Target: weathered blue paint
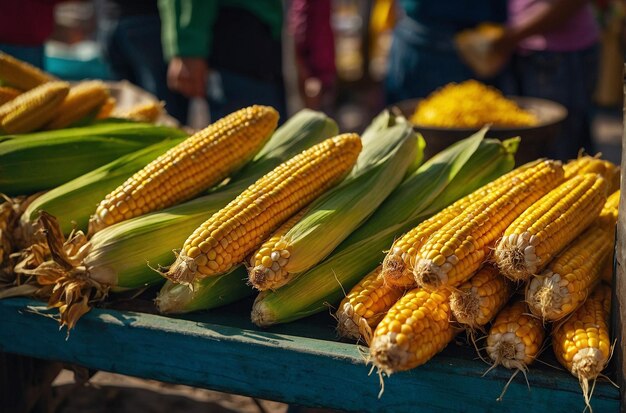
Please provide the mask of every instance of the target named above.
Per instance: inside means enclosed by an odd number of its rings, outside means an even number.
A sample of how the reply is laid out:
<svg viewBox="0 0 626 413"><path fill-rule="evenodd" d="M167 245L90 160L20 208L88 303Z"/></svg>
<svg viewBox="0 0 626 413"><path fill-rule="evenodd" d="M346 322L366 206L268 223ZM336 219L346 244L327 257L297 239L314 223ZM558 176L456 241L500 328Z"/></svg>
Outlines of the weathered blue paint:
<svg viewBox="0 0 626 413"><path fill-rule="evenodd" d="M65 331L59 331L57 321L37 313L49 313L41 302L24 299L0 300L0 350L48 359L60 360L102 370L309 406L321 406L353 411L374 412L458 411L463 412L491 411L506 412L549 411L553 413L583 411L584 405L578 382L566 372L537 365L528 373L530 391L521 375L515 378L502 402L495 401L511 373L505 369L496 369L483 377L487 365L474 359L473 350L453 345L428 363L412 371L397 374L385 379L385 392L379 400L379 380L375 373L368 375L370 370L356 345L331 340L332 331L328 317L310 319L268 330L255 330L246 318L249 305L237 312L232 305L226 310L177 318L125 311L95 309L83 317L67 340ZM596 412L613 412L619 410L619 391L606 382L597 383L592 404Z"/></svg>

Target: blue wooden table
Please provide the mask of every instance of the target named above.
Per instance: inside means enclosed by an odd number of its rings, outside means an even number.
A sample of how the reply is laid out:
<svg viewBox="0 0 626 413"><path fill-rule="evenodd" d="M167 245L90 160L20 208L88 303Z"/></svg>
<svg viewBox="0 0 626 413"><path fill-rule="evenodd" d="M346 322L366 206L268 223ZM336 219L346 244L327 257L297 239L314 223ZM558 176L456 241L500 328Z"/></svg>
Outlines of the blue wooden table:
<svg viewBox="0 0 626 413"><path fill-rule="evenodd" d="M41 302L25 299L0 300L0 351L72 363L95 369L308 406L320 406L352 411L373 412L457 411L468 412L486 411L503 412L575 412L583 410L584 404L578 382L563 370L537 364L528 372L529 390L521 374L516 377L501 402L496 401L511 373L498 367L483 377L488 366L475 358L475 352L467 346L452 345L424 366L385 378L384 394L379 398L380 385L378 377L365 362L365 353L354 344L336 341L332 317L326 314L266 330L254 328L248 318L249 301L215 311L176 318L119 309L95 309L82 318L69 337L62 331ZM619 391L607 382L598 382L591 402L596 412L619 411Z"/></svg>

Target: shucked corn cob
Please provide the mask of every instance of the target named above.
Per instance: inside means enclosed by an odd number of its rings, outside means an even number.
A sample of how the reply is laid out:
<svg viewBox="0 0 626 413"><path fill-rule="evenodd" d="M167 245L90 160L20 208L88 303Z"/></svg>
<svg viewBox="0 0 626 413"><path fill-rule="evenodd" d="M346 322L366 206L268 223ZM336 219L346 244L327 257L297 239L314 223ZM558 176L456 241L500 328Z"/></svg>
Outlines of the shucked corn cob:
<svg viewBox="0 0 626 413"><path fill-rule="evenodd" d="M153 123L164 113L165 102L153 101L152 102L144 103L135 105L124 111L121 111L113 114L113 116L142 122Z"/></svg>
<svg viewBox="0 0 626 413"><path fill-rule="evenodd" d="M603 269L611 255L614 245L615 228L619 199L619 191L610 197L597 220L588 229L569 245L558 257L553 260L545 271L531 279L526 291L526 299L532 312L545 320L554 321L562 318L572 313L587 297L592 289L600 280Z"/></svg>
<svg viewBox="0 0 626 413"><path fill-rule="evenodd" d="M373 331L391 307L398 301L406 290L387 285L381 276L381 265L356 284L341 302L336 313L337 323L337 331L340 337L348 338L357 340L362 337L368 346L371 342Z"/></svg>
<svg viewBox="0 0 626 413"><path fill-rule="evenodd" d="M545 335L545 331L541 321L529 314L527 306L523 301L514 301L499 312L490 329L487 339L487 353L495 365L502 365L507 368L527 371L527 366L531 364L539 354Z"/></svg>
<svg viewBox="0 0 626 413"><path fill-rule="evenodd" d="M294 275L308 270L328 256L336 246L366 219L370 216L405 176L409 166L421 157L421 149L418 145L418 138L403 118L397 118L385 111L375 119L362 136L363 148L352 171L337 187L323 195L317 200L296 220L282 227L253 254L250 261L249 278L252 285L260 290L277 289L291 281Z"/></svg>
<svg viewBox="0 0 626 413"><path fill-rule="evenodd" d="M33 133L25 135L7 136L0 138L0 192L10 195L28 194L56 187L124 155L169 138L176 138L188 136L184 132L176 128L157 126L139 123L106 121L102 123L83 127Z"/></svg>
<svg viewBox="0 0 626 413"><path fill-rule="evenodd" d="M27 63L0 51L0 81L21 90L26 91L47 82L55 80L54 77Z"/></svg>
<svg viewBox="0 0 626 413"><path fill-rule="evenodd" d="M601 282L581 307L577 310L564 322L555 327L552 336L552 342L554 353L561 364L579 380L587 406L590 407L591 390L588 382L595 380L608 363L611 352L611 344L609 332L609 328L611 301L611 288Z"/></svg>
<svg viewBox="0 0 626 413"><path fill-rule="evenodd" d="M450 299L451 310L455 320L470 330L478 329L490 322L498 313L509 300L513 292L513 289L509 281L499 273L497 269L491 265L486 265L456 290L452 292Z"/></svg>
<svg viewBox="0 0 626 413"><path fill-rule="evenodd" d="M252 319L255 324L265 326L292 321L327 309L327 303L338 303L345 295L344 290L352 287L368 273L378 266L384 257L383 252L397 236L461 197L507 172L513 167L513 155L517 149L518 138L501 142L497 140L481 140L484 135L484 130L469 138L462 140L436 155L405 179L366 222L338 246L328 258L310 270L300 275L289 284L275 291L263 291L255 301L252 312Z"/></svg>
<svg viewBox="0 0 626 413"><path fill-rule="evenodd" d="M0 130L9 133L13 134L30 132L39 129L56 116L62 103L69 91L69 83L58 81L53 81L38 86L20 95L14 99L0 106Z"/></svg>
<svg viewBox="0 0 626 413"><path fill-rule="evenodd" d="M575 176L560 185L527 209L507 227L502 238L498 241L494 255L499 269L507 277L516 281L525 281L545 267L553 257L590 225L600 212L606 199L607 183L599 174L584 174Z"/></svg>
<svg viewBox="0 0 626 413"><path fill-rule="evenodd" d="M101 107L109 97L109 92L105 84L100 81L86 81L78 84L70 89L69 93L59 108L58 113L46 127L48 129L58 129L65 128L85 118L89 115L94 115Z"/></svg>
<svg viewBox="0 0 626 413"><path fill-rule="evenodd" d="M273 108L265 106L251 106L230 114L187 139L158 158L136 173L101 201L88 225L91 234L115 223L183 202L222 180L245 164L262 147L276 127L279 115Z"/></svg>
<svg viewBox="0 0 626 413"><path fill-rule="evenodd" d="M60 310L65 314L62 319L63 323L73 322L68 311L74 304L81 308L83 296L100 296L110 289L114 291L140 288L163 281L162 277L145 263L153 267L170 263L172 259L172 250L182 244L191 232L206 220L206 216L222 208L259 178L283 162L307 148L337 133L337 125L330 119L321 113L305 110L295 115L277 130L255 158L240 171L233 175L231 181L223 187L215 188L210 194L171 208L116 224L97 233L85 245L86 239L79 248L80 256L70 257L75 266L68 270L64 263L49 262L47 268L39 268L41 276L37 278L44 287L42 292L54 285L57 291L56 303L64 303ZM253 292L245 283L245 269L243 275L239 274L212 277L194 285L192 294L187 286L175 285L184 289L180 295L175 287L171 294L161 292L159 309L169 308L172 312L182 312L197 308L208 308L233 301ZM74 288L66 294L66 288Z"/></svg>
<svg viewBox="0 0 626 413"><path fill-rule="evenodd" d="M307 150L282 164L243 192L227 206L212 216L192 233L185 243L181 252L166 277L175 282L184 283L229 271L234 266L242 262L246 256L255 250L266 237L293 214L339 182L353 166L362 147L360 137L355 134L344 134L325 141Z"/></svg>
<svg viewBox="0 0 626 413"><path fill-rule="evenodd" d="M445 289L429 291L417 288L410 291L392 306L375 330L370 347L370 352L374 365L387 374L414 368L425 363L440 351L444 349L458 331L450 322L449 291Z"/></svg>
<svg viewBox="0 0 626 413"><path fill-rule="evenodd" d="M559 161L543 161L528 169L514 179L507 182L491 191L481 200L466 207L462 213L448 222L430 237L418 251L414 275L418 285L433 289L443 285L455 287L466 281L481 265L495 242L509 224L538 199L559 184L563 179L563 170Z"/></svg>
<svg viewBox="0 0 626 413"><path fill-rule="evenodd" d="M20 95L22 93L18 90L10 87L4 86L0 86L0 105L2 105L6 103Z"/></svg>
<svg viewBox="0 0 626 413"><path fill-rule="evenodd" d="M620 168L609 161L586 155L582 155L564 165L565 177L566 180L570 179L577 175L581 175L587 173L598 173L607 181L609 194L614 192L619 189L620 181Z"/></svg>
<svg viewBox="0 0 626 413"><path fill-rule="evenodd" d="M109 118L112 114L114 111L117 101L114 97L109 97L103 104L98 112L95 117L97 120Z"/></svg>
<svg viewBox="0 0 626 413"><path fill-rule="evenodd" d="M522 174L526 173L527 169L534 166L534 164L527 164L503 176L462 198L432 217L424 221L396 240L384 259L382 275L387 283L400 287L413 287L416 283L413 271L415 267L418 251L428 238L471 205L482 200L486 196L495 189L515 179Z"/></svg>

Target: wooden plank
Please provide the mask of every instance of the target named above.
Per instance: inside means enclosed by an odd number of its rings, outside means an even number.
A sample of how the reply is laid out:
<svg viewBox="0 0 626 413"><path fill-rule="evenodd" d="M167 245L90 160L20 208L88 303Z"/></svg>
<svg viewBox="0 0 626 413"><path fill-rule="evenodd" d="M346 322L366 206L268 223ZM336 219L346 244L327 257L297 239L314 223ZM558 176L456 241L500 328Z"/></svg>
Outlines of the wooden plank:
<svg viewBox="0 0 626 413"><path fill-rule="evenodd" d="M309 325L312 331L328 329L326 318L320 325L304 320L272 330L259 330L240 327L247 325L247 307L234 323L235 311L224 313L214 312L193 315L190 319L163 317L157 315L114 310L94 309L84 317L67 340L65 331L59 331L56 321L36 313L46 313L45 306L39 302L23 299L0 300L0 317L4 327L0 329L0 350L80 364L91 368L297 404L367 412L373 411L414 412L417 406L424 410L445 411L489 411L526 412L531 406L542 411L562 412L581 411L585 405L577 381L564 371L537 366L529 372L530 392L520 374L512 383L502 403L496 400L511 372L496 368L483 378L487 365L475 360L471 349L445 351L427 364L409 372L399 373L385 380L385 392L378 400L379 382L376 374L368 375L370 369L354 344L289 334L290 329L305 331ZM617 411L619 404L619 392L604 381L596 386L592 403L595 411L606 412ZM225 316L235 327L218 323Z"/></svg>
<svg viewBox="0 0 626 413"><path fill-rule="evenodd" d="M617 360L618 380L621 390L621 396L620 411L626 413L626 375L626 357L623 340L626 335L626 196L622 195L626 192L626 184L623 172L626 167L626 126L623 131L621 168L622 172L621 193L618 221L616 235L617 238L616 243L615 264L614 281L615 285L613 299L613 331L616 339L616 343L615 351ZM624 74L624 96L626 97L626 64ZM626 115L626 98L624 99L624 112Z"/></svg>

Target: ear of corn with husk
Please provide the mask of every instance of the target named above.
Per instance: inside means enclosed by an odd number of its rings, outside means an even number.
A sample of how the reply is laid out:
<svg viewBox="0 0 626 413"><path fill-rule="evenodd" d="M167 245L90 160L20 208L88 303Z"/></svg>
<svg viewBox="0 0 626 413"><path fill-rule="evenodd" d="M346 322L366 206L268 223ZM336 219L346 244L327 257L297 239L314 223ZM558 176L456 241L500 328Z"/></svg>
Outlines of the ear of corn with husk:
<svg viewBox="0 0 626 413"><path fill-rule="evenodd" d="M130 153L168 138L179 138L187 135L179 129L124 121L103 121L103 123L84 127L47 131L24 135L15 135L0 137L0 192L10 195L28 194L56 187L114 160L123 155Z"/></svg>
<svg viewBox="0 0 626 413"><path fill-rule="evenodd" d="M109 93L108 89L104 83L100 81L85 81L71 87L68 94L58 109L58 114L46 125L46 129L57 129L66 128L88 117L96 114L109 97Z"/></svg>
<svg viewBox="0 0 626 413"><path fill-rule="evenodd" d="M255 324L263 326L292 321L322 311L326 308L325 303L336 303L343 298L343 291L351 288L382 261L383 253L397 236L454 201L507 172L513 167L513 157L519 140L515 139L502 143L496 140L482 140L485 130L459 142L433 157L403 181L368 220L352 234L324 261L312 269L300 275L291 283L276 291L266 291L260 294L253 307L252 318Z"/></svg>
<svg viewBox="0 0 626 413"><path fill-rule="evenodd" d="M62 324L74 324L73 316L80 315L90 307L89 301L101 298L110 289L119 290L140 288L164 280L159 274L147 265L155 266L171 262L173 249L181 245L192 230L206 220L206 216L222 208L261 176L285 160L327 137L337 134L337 126L332 120L317 112L303 111L294 116L278 129L256 157L234 176L227 185L218 187L208 195L171 208L116 224L97 233L87 244L86 240L76 248L69 271L59 263L50 262L38 269L37 279L44 289L54 284L57 292L51 305L60 304L63 311ZM215 283L228 290L246 288L249 294L252 290L245 286L244 277L215 277ZM220 302L221 298L208 290L208 294L201 294L188 297L188 301L178 300L177 304L194 306L194 300L204 300ZM70 297L64 291L68 285L80 285L80 294ZM74 306L81 311L68 312ZM71 239L64 244L70 244Z"/></svg>
<svg viewBox="0 0 626 413"><path fill-rule="evenodd" d="M421 160L423 144L422 138L415 135L411 126L402 119L391 118L386 112L378 116L390 119L389 126L385 125L382 129L376 126L376 120L363 136L363 149L351 173L334 189L325 194L312 204L297 220L262 244L250 260L249 279L252 285L260 290L276 289L291 281L294 274L307 271L331 253L334 248L368 217L372 214L403 178L407 169L416 159Z"/></svg>
<svg viewBox="0 0 626 413"><path fill-rule="evenodd" d="M23 91L29 90L44 83L55 80L54 77L27 63L0 51L0 81L4 84L12 86Z"/></svg>

